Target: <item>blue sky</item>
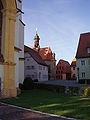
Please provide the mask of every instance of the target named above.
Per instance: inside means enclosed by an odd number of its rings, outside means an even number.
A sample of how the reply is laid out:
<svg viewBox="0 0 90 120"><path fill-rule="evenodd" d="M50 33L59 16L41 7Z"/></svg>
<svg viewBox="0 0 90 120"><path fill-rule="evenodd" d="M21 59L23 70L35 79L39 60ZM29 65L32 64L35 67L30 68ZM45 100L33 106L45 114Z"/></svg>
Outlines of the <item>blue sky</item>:
<svg viewBox="0 0 90 120"><path fill-rule="evenodd" d="M53 52L54 51L56 53L56 57L57 63L59 59L63 59L67 60L71 63L72 60L76 54L80 33L89 32L90 30L90 0L23 0L23 12L24 10L23 20L26 25L25 28L25 44L29 46L32 46L34 43L34 39L36 28L38 29L38 33L40 37L40 47L45 47L50 46Z"/></svg>

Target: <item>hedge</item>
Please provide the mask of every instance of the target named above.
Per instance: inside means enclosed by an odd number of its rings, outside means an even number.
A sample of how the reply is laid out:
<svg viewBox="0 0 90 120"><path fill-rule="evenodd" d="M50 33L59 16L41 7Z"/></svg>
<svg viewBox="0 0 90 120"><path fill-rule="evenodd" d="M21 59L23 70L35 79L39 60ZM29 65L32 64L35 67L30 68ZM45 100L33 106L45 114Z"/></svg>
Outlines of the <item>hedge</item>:
<svg viewBox="0 0 90 120"><path fill-rule="evenodd" d="M35 86L34 84L35 88L47 90L52 91L54 91L58 93L65 93L65 86L55 85L47 84L39 83L35 83Z"/></svg>

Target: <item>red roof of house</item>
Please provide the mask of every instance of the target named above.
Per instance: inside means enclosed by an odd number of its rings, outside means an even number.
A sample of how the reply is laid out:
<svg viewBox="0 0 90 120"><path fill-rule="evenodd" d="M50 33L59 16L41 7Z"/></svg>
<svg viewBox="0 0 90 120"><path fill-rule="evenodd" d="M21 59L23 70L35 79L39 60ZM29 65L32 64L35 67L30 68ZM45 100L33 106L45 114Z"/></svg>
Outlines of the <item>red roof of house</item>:
<svg viewBox="0 0 90 120"><path fill-rule="evenodd" d="M90 57L90 53L88 53L87 48L90 48L90 32L88 33L84 33L80 35L80 37L77 51L76 56L76 58L81 58Z"/></svg>
<svg viewBox="0 0 90 120"><path fill-rule="evenodd" d="M52 57L52 52L50 47L46 47L44 48L40 48L39 53L43 60L52 60L53 56Z"/></svg>
<svg viewBox="0 0 90 120"><path fill-rule="evenodd" d="M57 67L58 67L62 66L63 68L63 73L71 73L71 70L69 62L64 60L60 59L57 65Z"/></svg>
<svg viewBox="0 0 90 120"><path fill-rule="evenodd" d="M45 66L48 66L41 57L38 53L38 52L34 50L29 47L24 45L24 52L28 52L37 63Z"/></svg>

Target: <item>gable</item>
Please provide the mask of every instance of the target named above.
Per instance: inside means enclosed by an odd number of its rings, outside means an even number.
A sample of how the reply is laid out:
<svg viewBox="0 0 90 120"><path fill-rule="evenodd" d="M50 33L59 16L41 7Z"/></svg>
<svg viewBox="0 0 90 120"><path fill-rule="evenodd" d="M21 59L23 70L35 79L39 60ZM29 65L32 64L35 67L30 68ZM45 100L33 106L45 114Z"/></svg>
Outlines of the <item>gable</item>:
<svg viewBox="0 0 90 120"><path fill-rule="evenodd" d="M88 52L88 48L90 48L90 33L83 33L85 34L81 34L80 37L77 51L76 56L76 58L85 58L90 57L90 53Z"/></svg>

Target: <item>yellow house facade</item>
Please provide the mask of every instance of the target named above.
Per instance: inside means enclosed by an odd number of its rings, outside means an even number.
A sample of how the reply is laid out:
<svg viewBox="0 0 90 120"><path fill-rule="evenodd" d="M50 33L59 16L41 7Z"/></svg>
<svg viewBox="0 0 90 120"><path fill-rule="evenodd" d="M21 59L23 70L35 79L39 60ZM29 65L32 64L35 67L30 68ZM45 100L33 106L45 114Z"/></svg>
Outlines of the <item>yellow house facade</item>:
<svg viewBox="0 0 90 120"><path fill-rule="evenodd" d="M1 50L0 48L0 56L3 56L3 60L0 61L0 65L1 69L0 71L1 77L0 75L1 83L1 97L6 98L10 97L14 97L17 96L17 89L15 85L15 68L16 64L15 59L15 51L19 52L20 50L19 48L15 47L15 26L16 16L19 10L18 8L17 10L16 3L18 1L14 0L0 0L0 23L1 21L0 28L0 44L1 42L0 46ZM17 0L21 3L23 1L19 0ZM23 57L22 58L23 60Z"/></svg>

